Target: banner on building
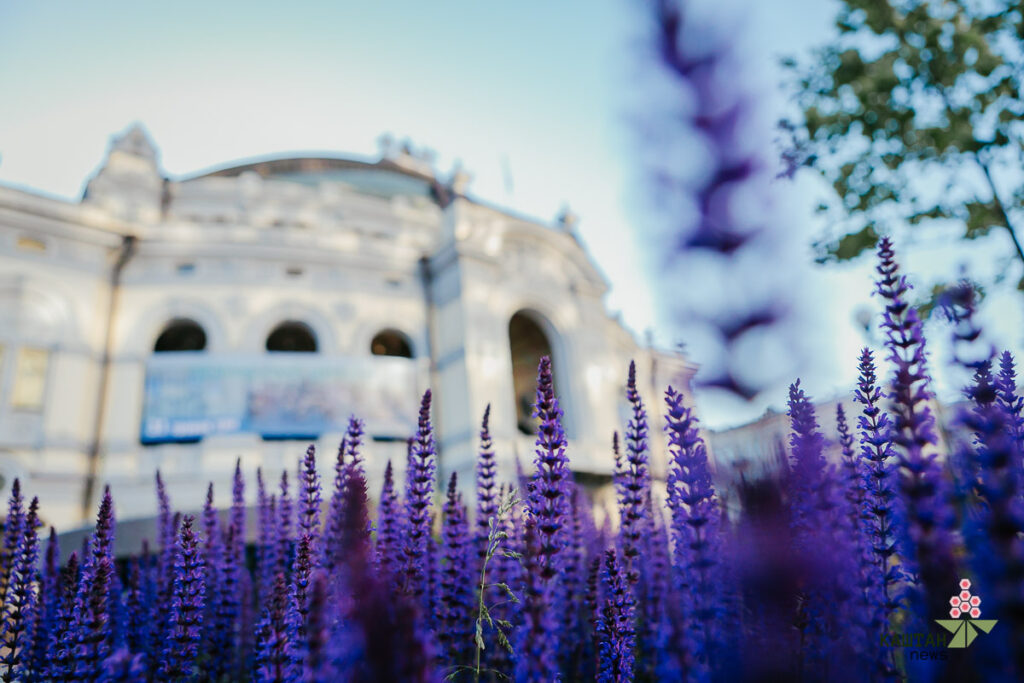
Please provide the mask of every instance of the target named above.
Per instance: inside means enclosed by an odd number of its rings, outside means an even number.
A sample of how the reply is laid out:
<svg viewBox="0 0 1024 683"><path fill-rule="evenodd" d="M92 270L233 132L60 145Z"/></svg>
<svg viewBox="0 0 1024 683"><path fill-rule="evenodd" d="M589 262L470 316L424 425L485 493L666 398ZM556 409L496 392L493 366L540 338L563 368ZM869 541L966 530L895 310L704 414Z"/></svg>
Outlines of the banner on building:
<svg viewBox="0 0 1024 683"><path fill-rule="evenodd" d="M214 434L253 433L272 438L307 437L344 430L351 414L365 421L367 433L371 436L405 438L415 430L420 390L420 364L415 360L393 357L325 357L314 354L268 354L256 356L219 356L214 354L185 352L156 354L147 362L141 436L143 443L191 440Z"/></svg>

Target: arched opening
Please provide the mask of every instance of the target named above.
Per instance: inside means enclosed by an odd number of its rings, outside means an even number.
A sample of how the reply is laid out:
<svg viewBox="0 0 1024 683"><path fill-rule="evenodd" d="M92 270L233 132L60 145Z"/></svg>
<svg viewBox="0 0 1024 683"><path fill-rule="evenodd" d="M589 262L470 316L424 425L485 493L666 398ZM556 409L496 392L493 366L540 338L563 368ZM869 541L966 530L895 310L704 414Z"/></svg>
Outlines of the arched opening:
<svg viewBox="0 0 1024 683"><path fill-rule="evenodd" d="M207 344L207 336L203 327L193 320L184 318L172 320L166 325L154 344L154 353L191 352L197 352L206 350ZM203 436L179 436L167 434L156 437L152 437L142 433L139 441L146 446L170 443L179 443L184 444L201 442ZM173 393L187 393L187 387L178 382L166 384L173 385ZM149 381L147 372L147 387Z"/></svg>
<svg viewBox="0 0 1024 683"><path fill-rule="evenodd" d="M399 332L394 330L385 330L380 332L372 339L370 347L371 353L378 356L387 356L409 358L413 358L412 348L406 336Z"/></svg>
<svg viewBox="0 0 1024 683"><path fill-rule="evenodd" d="M316 338L309 326L304 323L293 321L288 321L280 324L267 336L266 347L267 351L284 352L314 352L318 351Z"/></svg>
<svg viewBox="0 0 1024 683"><path fill-rule="evenodd" d="M536 419L532 417L533 407L535 402L537 373L540 360L543 356L552 356L551 343L540 325L529 315L521 311L513 315L509 324L509 333L517 423L520 432L527 434L536 434ZM557 394L557 380L555 386Z"/></svg>
<svg viewBox="0 0 1024 683"><path fill-rule="evenodd" d="M170 322L156 340L154 347L154 352L200 351L205 350L207 342L207 337L203 328L193 320L185 319L178 319Z"/></svg>

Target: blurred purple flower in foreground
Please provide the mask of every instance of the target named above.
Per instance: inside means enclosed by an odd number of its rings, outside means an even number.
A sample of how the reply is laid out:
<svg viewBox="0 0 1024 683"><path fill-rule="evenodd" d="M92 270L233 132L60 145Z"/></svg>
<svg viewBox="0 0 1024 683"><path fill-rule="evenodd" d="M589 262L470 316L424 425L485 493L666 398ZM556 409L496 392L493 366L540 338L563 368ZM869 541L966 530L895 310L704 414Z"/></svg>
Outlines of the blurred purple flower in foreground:
<svg viewBox="0 0 1024 683"><path fill-rule="evenodd" d="M748 400L788 375L795 358L780 352L794 341L785 339L797 292L785 263L785 236L792 226L773 213L770 184L773 179L759 119L761 106L744 79L749 71L739 58L736 37L700 17L692 2L681 0L651 0L651 39L656 77L652 101L644 105L640 129L655 208L650 223L656 227L644 240L653 247L659 290L673 292L666 302L671 321L684 331L702 366L697 378L701 386L720 388Z"/></svg>

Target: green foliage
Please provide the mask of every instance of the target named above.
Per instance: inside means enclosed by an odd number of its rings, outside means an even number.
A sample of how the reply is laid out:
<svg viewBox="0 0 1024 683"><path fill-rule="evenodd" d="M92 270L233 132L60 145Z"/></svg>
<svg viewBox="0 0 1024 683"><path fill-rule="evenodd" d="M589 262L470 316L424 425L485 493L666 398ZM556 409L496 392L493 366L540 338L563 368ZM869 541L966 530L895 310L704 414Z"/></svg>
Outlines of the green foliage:
<svg viewBox="0 0 1024 683"><path fill-rule="evenodd" d="M1024 73L1024 21L1019 3L1011 0L844 0L836 20L837 40L817 51L804 67L790 59L786 64L797 77L798 99L805 119L801 128L787 122L784 127L794 133L796 163L816 169L834 188L837 200L823 206L833 228L816 243L819 262L850 260L873 248L879 235L901 225L915 232L937 222L959 222L965 239L982 238L996 228L1008 232L1018 259L1024 264L1024 254L1013 228L1024 212L1024 194L1020 158L1024 143L1024 103L1021 98L1021 80Z"/></svg>

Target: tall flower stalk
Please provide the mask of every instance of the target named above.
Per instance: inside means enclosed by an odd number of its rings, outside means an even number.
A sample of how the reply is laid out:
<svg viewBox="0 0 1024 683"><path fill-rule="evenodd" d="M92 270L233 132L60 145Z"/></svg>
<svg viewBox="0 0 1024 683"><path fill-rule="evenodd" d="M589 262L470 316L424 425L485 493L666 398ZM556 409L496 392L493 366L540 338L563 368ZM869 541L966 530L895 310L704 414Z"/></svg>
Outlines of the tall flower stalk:
<svg viewBox="0 0 1024 683"><path fill-rule="evenodd" d="M621 478L621 488L619 504L621 522L622 560L629 583L636 584L640 579L640 565L644 559L641 555L642 540L650 531L646 509L646 505L650 492L650 476L648 460L648 437L647 414L637 389L635 362L631 361L627 381L626 397L630 407L631 417L625 429L625 456Z"/></svg>
<svg viewBox="0 0 1024 683"><path fill-rule="evenodd" d="M77 675L87 680L100 676L103 661L110 655L113 635L110 617L112 604L111 587L114 575L113 543L114 539L114 514L112 497L108 486L102 498L92 539L82 570L75 606L77 650L76 663Z"/></svg>
<svg viewBox="0 0 1024 683"><path fill-rule="evenodd" d="M691 0L655 0L648 4L650 31L646 40L658 91L671 94L642 113L648 180L663 223L650 243L658 245L654 257L662 278L673 284L663 289L674 294L664 302L674 319L692 333L709 340L698 382L750 400L782 377L791 360L776 355L771 366L752 371L743 353L753 339L792 343L786 320L795 297L789 269L777 265L782 255L784 221L765 219L771 212L771 174L766 149L758 149L757 142L765 137L757 128L759 103L742 84L747 75L737 56L735 31L727 33L700 19ZM675 291L689 292L690 296L676 296Z"/></svg>
<svg viewBox="0 0 1024 683"><path fill-rule="evenodd" d="M406 536L403 550L404 560L402 569L403 577L402 589L405 593L415 596L429 615L430 592L429 587L430 577L428 564L432 541L431 535L435 473L436 469L434 436L430 418L431 394L429 390L424 394L421 402L417 432L411 450L409 468L406 475L405 507L407 524L405 530Z"/></svg>
<svg viewBox="0 0 1024 683"><path fill-rule="evenodd" d="M668 436L669 460L667 490L675 552L673 561L688 599L682 607L685 631L692 657L690 665L696 679L708 676L717 654L717 640L716 625L721 617L714 580L720 573L719 509L710 469L706 446L699 432L698 421L690 408L684 405L683 395L670 386L665 395L667 412L665 430Z"/></svg>
<svg viewBox="0 0 1024 683"><path fill-rule="evenodd" d="M896 611L901 605L898 587L904 577L899 565L895 562L897 541L901 534L895 529L898 519L894 506L896 502L894 460L891 438L891 420L882 408L883 394L877 383L877 375L872 350L864 348L859 357L859 375L854 396L856 401L863 406L858 421L860 436L860 461L864 463L862 507L861 519L873 561L870 569L863 572L873 592L874 606L878 611L874 625L876 632L883 632L892 621ZM876 651L880 674L891 677L895 673L891 650Z"/></svg>
<svg viewBox="0 0 1024 683"><path fill-rule="evenodd" d="M566 525L568 518L568 499L566 492L570 478L566 453L566 439L562 424L562 411L554 391L551 359L546 356L541 359L539 366L534 417L539 419L534 462L536 469L529 487L528 506L531 516L535 519L539 556L539 569L542 580L547 581L554 577L558 570L556 558L567 542Z"/></svg>
<svg viewBox="0 0 1024 683"><path fill-rule="evenodd" d="M498 487L496 479L497 467L489 425L491 410L490 403L485 408L479 435L480 441L476 475L476 486L477 502L476 517L477 539L476 543L478 560L482 562L487 550L487 539L489 535L489 521L496 513L499 505L498 494Z"/></svg>
<svg viewBox="0 0 1024 683"><path fill-rule="evenodd" d="M193 527L195 519L191 516L184 516L175 550L173 600L170 615L170 637L164 646L159 673L159 681L177 681L192 677L196 655L199 650L202 627L205 592L204 564L197 536Z"/></svg>
<svg viewBox="0 0 1024 683"><path fill-rule="evenodd" d="M300 537L308 536L310 540L311 552L315 553L318 548L320 529L320 516L322 501L320 476L318 472L314 445L310 445L300 465L299 478L299 509L298 526Z"/></svg>
<svg viewBox="0 0 1024 683"><path fill-rule="evenodd" d="M601 584L603 599L596 626L596 636L598 640L599 662L597 681L601 683L630 683L633 679L635 638L634 621L635 600L629 587L629 582L614 550L608 550L605 555Z"/></svg>
<svg viewBox="0 0 1024 683"><path fill-rule="evenodd" d="M891 437L896 449L899 487L905 502L909 535L913 546L913 556L904 559L914 564L912 569L923 592L917 594L918 603L926 607L928 620L946 615L949 585L955 586L959 578L952 534L953 514L946 497L946 485L937 461L935 421L928 404L932 400L926 363L925 343L920 318L906 297L911 287L900 273L891 239L884 237L879 241L876 291L884 301L883 322L888 358L894 369L890 395L893 424Z"/></svg>
<svg viewBox="0 0 1024 683"><path fill-rule="evenodd" d="M9 683L19 678L19 669L27 659L25 650L33 613L37 603L35 580L38 545L37 528L39 524L38 514L39 498L33 498L23 521L21 538L16 548L16 552L12 562L13 570L9 575L10 585L7 592L2 637L2 642L5 650L0 659L4 668L2 676L3 683Z"/></svg>
<svg viewBox="0 0 1024 683"><path fill-rule="evenodd" d="M448 662L458 663L467 662L471 643L472 566L470 538L465 507L458 492L456 473L451 473L443 513L442 539L444 564L442 568L439 588L442 614L439 638L443 653Z"/></svg>
<svg viewBox="0 0 1024 683"><path fill-rule="evenodd" d="M402 521L400 517L400 504L395 488L392 464L390 460L386 464L383 483L379 501L377 531L376 562L382 573L393 582L399 566L398 562L402 546Z"/></svg>

